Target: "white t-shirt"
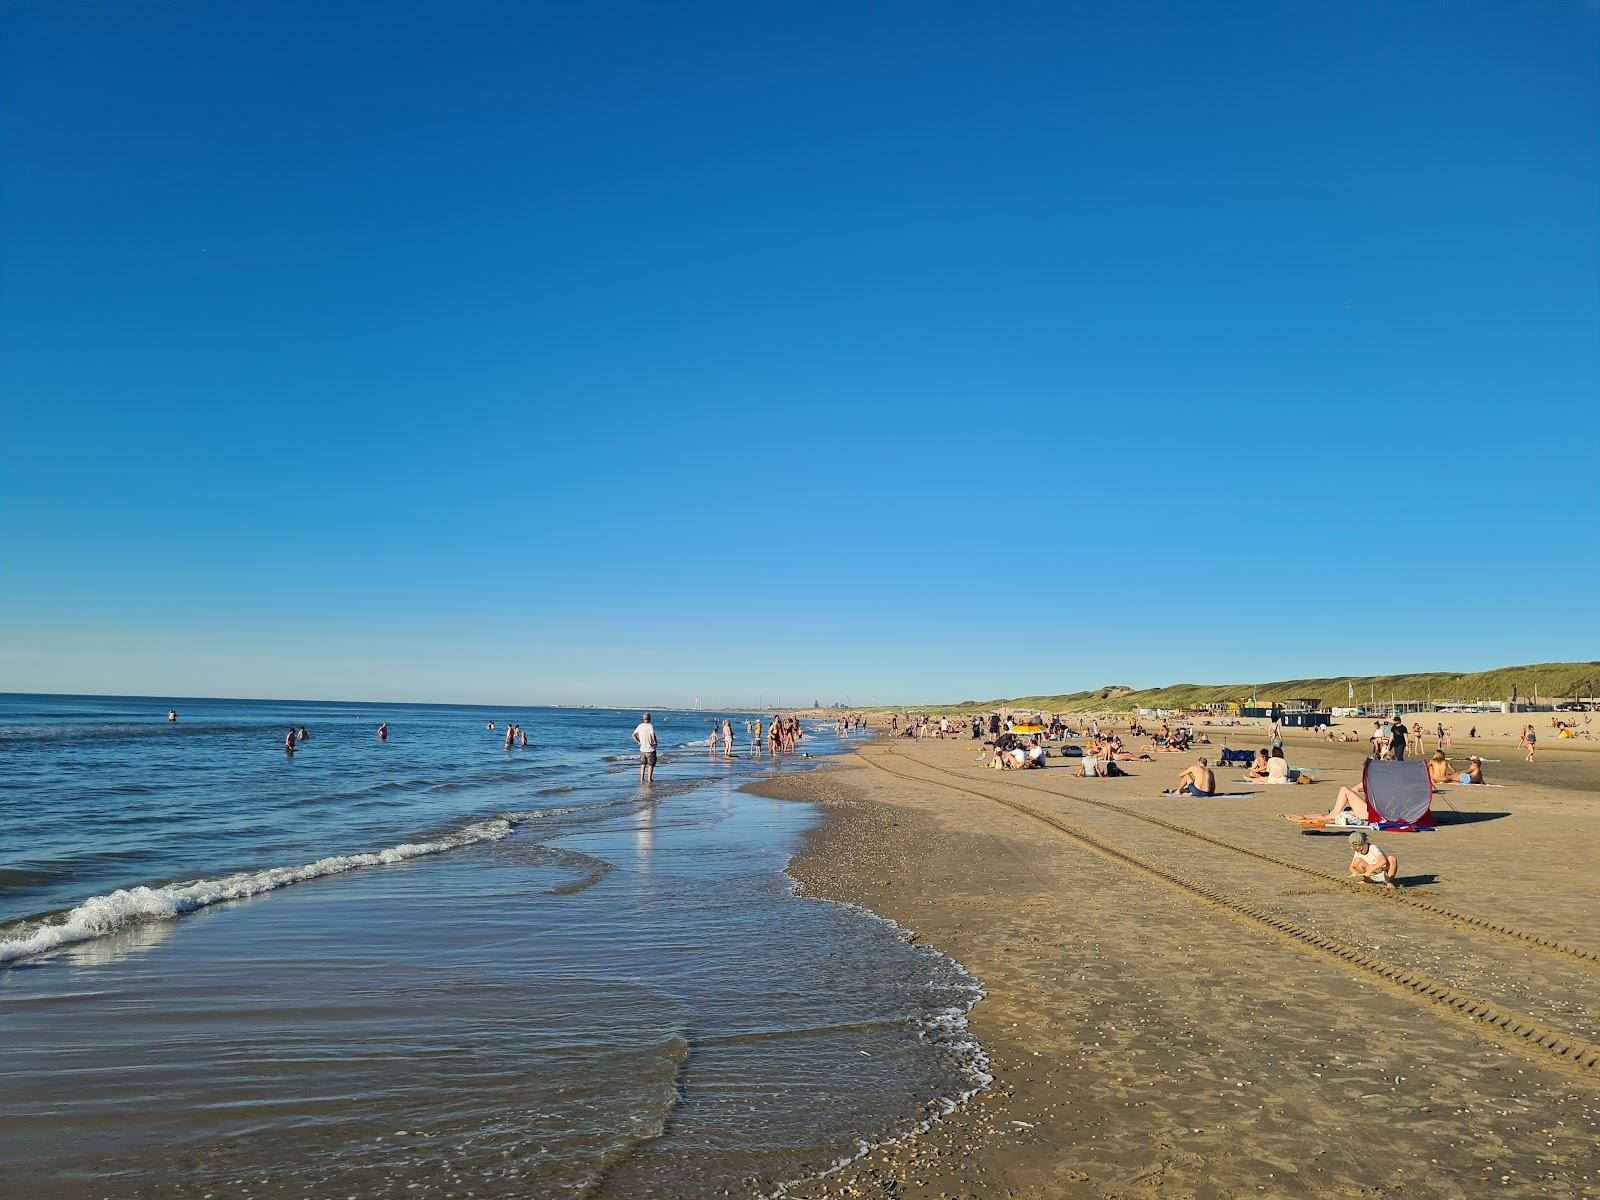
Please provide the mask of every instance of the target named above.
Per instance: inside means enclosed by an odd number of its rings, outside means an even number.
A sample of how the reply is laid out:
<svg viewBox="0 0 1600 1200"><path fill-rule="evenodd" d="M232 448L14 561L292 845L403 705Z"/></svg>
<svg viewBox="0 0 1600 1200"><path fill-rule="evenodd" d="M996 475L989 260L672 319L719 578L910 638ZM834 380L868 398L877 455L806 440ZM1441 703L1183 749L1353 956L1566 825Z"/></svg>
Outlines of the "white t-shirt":
<svg viewBox="0 0 1600 1200"><path fill-rule="evenodd" d="M1354 857L1369 868L1382 867L1385 863L1386 857L1379 847L1369 842L1365 852L1355 854Z"/></svg>
<svg viewBox="0 0 1600 1200"><path fill-rule="evenodd" d="M1267 764L1267 782L1276 783L1288 783L1290 779L1289 765L1286 759L1274 757L1269 757Z"/></svg>
<svg viewBox="0 0 1600 1200"><path fill-rule="evenodd" d="M651 753L656 752L658 743L657 734L653 724L646 722L641 722L634 731L634 735L638 742L641 753Z"/></svg>

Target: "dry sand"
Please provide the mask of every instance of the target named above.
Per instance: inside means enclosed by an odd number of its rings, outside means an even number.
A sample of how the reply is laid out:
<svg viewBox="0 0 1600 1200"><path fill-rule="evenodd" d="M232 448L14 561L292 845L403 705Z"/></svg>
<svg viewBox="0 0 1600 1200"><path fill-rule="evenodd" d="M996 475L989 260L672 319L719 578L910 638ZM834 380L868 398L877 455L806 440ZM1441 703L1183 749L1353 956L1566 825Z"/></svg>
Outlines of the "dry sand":
<svg viewBox="0 0 1600 1200"><path fill-rule="evenodd" d="M1502 788L1453 788L1436 809L1452 822L1433 833L1378 835L1385 849L1398 854L1409 903L1342 880L1349 857L1343 836L1306 835L1276 815L1326 806L1338 784L1358 779L1362 749L1290 734L1290 761L1321 770L1328 781L1311 787L1259 787L1249 800L1180 801L1159 796L1190 756L1158 755L1124 780L1077 780L1061 758L1046 770L1000 774L977 767L977 742L880 739L842 763L763 786L762 791L825 803L831 813L791 869L807 893L865 904L960 960L988 989L970 1022L992 1057L995 1085L927 1133L877 1150L833 1176L797 1187L795 1196L1037 1197L1600 1196L1600 1070L1580 1062L1600 1045L1600 891L1593 866L1600 843L1600 753L1548 741L1531 767L1503 751L1487 775ZM1451 1008L1449 1000L1551 1037L1554 1050ZM1419 979L1407 987L1381 974L1385 967ZM1461 917L1500 923L1500 933Z"/></svg>

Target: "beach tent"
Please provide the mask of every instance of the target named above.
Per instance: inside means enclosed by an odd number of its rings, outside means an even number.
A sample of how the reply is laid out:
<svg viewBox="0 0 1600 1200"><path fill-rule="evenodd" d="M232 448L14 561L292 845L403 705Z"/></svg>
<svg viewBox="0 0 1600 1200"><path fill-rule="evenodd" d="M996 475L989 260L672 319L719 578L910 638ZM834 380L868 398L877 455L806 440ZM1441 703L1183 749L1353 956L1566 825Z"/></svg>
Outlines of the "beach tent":
<svg viewBox="0 0 1600 1200"><path fill-rule="evenodd" d="M1364 792L1374 821L1386 826L1416 829L1432 828L1434 824L1431 808L1432 786L1426 763L1422 761L1396 762L1368 759L1363 774Z"/></svg>

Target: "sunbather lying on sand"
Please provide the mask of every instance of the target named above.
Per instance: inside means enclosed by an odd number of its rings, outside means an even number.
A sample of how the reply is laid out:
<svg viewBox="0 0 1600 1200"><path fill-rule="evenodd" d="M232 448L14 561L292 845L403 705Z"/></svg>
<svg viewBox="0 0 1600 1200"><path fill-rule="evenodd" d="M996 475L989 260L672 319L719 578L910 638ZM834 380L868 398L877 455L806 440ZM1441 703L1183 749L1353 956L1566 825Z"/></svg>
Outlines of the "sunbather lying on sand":
<svg viewBox="0 0 1600 1200"><path fill-rule="evenodd" d="M1370 810L1364 794L1364 785L1358 785L1354 788L1341 786L1334 805L1327 815L1330 822L1336 821L1342 812L1349 812L1357 821L1368 822L1371 818Z"/></svg>
<svg viewBox="0 0 1600 1200"><path fill-rule="evenodd" d="M1329 813L1283 814L1289 819L1303 825L1340 824L1349 825L1369 823L1370 819L1370 809L1366 801L1362 785L1355 788L1341 786L1333 808ZM1346 813L1351 815L1347 818L1342 817Z"/></svg>

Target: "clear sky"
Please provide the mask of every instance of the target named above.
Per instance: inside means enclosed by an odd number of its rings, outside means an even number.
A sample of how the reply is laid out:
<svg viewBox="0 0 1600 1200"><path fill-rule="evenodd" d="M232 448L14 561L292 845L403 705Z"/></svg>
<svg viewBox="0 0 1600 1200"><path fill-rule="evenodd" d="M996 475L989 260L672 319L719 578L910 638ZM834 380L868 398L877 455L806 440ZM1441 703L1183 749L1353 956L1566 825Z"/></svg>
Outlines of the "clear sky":
<svg viewBox="0 0 1600 1200"><path fill-rule="evenodd" d="M1595 656L1600 460L1600 9L1585 2L885 4L476 4L10 0L0 18L0 690L536 702L914 701L1173 682L1486 666Z"/></svg>

